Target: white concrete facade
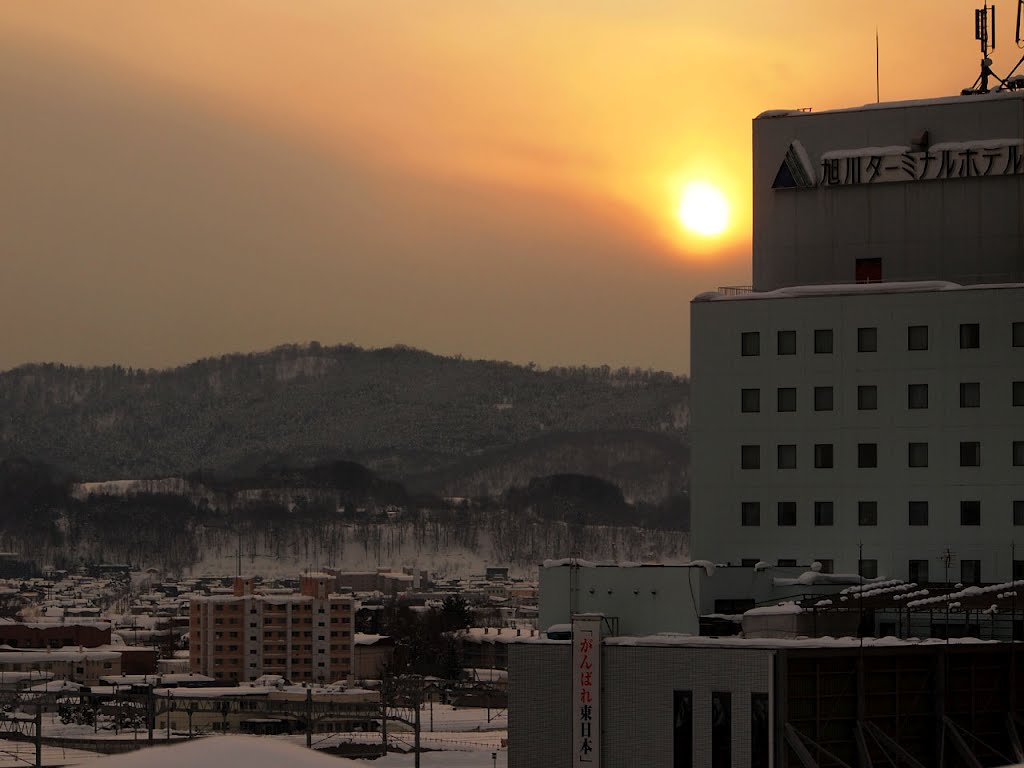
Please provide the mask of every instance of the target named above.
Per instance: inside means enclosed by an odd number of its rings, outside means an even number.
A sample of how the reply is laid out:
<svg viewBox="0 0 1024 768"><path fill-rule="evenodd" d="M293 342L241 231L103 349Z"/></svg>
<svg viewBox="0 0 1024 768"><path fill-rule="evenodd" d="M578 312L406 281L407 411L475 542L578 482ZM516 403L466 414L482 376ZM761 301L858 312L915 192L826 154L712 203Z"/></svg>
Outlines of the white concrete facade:
<svg viewBox="0 0 1024 768"><path fill-rule="evenodd" d="M588 564L576 565L566 564L545 565L540 568L539 626L542 631L553 625L568 623L574 615L581 613L600 613L616 619L619 635L642 635L662 632L699 633L700 601L705 579L705 570L698 566L675 566L647 565L627 567Z"/></svg>
<svg viewBox="0 0 1024 768"><path fill-rule="evenodd" d="M857 572L860 543L864 560L876 562L878 576L940 582L946 577L942 555L947 546L954 554L949 580L998 581L1021 576L1024 565L1024 285L960 288L942 284L882 285L783 290L772 297L702 295L691 304L693 417L692 556L717 562L794 561L801 565L830 560L834 572ZM910 327L926 328L927 349L909 349ZM927 445L926 466L910 466L910 452L923 456L911 443ZM782 518L795 512L794 524L780 524L779 502L791 503ZM785 344L795 338L794 354L778 354L779 332ZM875 502L877 521L870 525L870 509L859 502ZM910 502L927 502L927 511L918 503L911 526Z"/></svg>

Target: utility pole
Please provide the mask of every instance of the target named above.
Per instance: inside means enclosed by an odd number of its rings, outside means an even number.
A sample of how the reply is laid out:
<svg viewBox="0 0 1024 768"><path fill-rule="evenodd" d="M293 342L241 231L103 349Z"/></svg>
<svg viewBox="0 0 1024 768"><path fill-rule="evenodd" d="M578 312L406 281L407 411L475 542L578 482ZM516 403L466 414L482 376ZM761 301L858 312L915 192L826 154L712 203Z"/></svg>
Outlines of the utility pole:
<svg viewBox="0 0 1024 768"><path fill-rule="evenodd" d="M414 768L420 768L421 750L420 738L421 736L421 714L423 687L423 681L421 677L413 683L417 686L415 697L414 734Z"/></svg>
<svg viewBox="0 0 1024 768"><path fill-rule="evenodd" d="M312 748L312 689L307 687L306 692L305 714L306 716L306 748Z"/></svg>
<svg viewBox="0 0 1024 768"><path fill-rule="evenodd" d="M864 636L864 613L863 609L864 577L863 542L861 541L858 546L858 560L859 582L858 603L859 625L858 631L859 639L859 647L863 652Z"/></svg>
<svg viewBox="0 0 1024 768"><path fill-rule="evenodd" d="M37 698L36 704L35 721L35 764L36 768L41 768L42 764L42 702L41 698Z"/></svg>
<svg viewBox="0 0 1024 768"><path fill-rule="evenodd" d="M386 675L382 681L381 690L381 700L382 712L381 725L383 753L386 758L388 748L388 735L387 731L388 715L388 693L389 679Z"/></svg>

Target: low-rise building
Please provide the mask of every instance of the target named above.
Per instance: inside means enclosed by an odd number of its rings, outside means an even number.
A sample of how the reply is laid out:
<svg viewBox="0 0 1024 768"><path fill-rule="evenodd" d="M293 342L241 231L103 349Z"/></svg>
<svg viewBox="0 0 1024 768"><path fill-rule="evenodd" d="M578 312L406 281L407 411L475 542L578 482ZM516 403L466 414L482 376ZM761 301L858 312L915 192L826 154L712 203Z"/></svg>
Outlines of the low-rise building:
<svg viewBox="0 0 1024 768"><path fill-rule="evenodd" d="M0 619L0 645L5 645L15 648L58 648L68 646L79 646L89 648L109 644L111 640L111 624L107 622L74 620L21 622L8 619Z"/></svg>
<svg viewBox="0 0 1024 768"><path fill-rule="evenodd" d="M47 673L54 678L68 680L85 685L97 685L103 676L120 674L122 669L121 652L106 650L49 650L43 651L30 650L0 652L0 688L4 687L6 673L15 673L16 678L28 673Z"/></svg>
<svg viewBox="0 0 1024 768"><path fill-rule="evenodd" d="M941 765L943 751L959 765L999 766L1015 754L1016 732L1014 720L1024 714L1024 702L1015 694L1024 684L1024 670L1014 644L968 640L910 642L891 638L748 639L698 637L666 634L641 637L606 637L589 648L581 669L573 649L584 637L563 641L525 639L509 646L509 768L556 768L577 765L641 765L653 768L736 766L791 768L816 765Z"/></svg>

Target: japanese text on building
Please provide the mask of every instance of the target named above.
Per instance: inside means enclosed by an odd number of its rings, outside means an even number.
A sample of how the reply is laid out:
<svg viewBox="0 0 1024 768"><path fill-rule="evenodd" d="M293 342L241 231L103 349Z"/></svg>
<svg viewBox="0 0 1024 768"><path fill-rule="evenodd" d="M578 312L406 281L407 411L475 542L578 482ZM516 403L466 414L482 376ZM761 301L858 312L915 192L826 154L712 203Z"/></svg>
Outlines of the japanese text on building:
<svg viewBox="0 0 1024 768"><path fill-rule="evenodd" d="M577 768L584 766L592 768L600 764L600 653L601 617L580 616L574 617L572 637L573 649L572 657L574 688L573 704L574 750L573 765Z"/></svg>
<svg viewBox="0 0 1024 768"><path fill-rule="evenodd" d="M1024 141L1015 139L936 144L923 151L910 151L910 147L888 147L833 151L823 153L819 167L819 177L821 186L842 186L878 183L1005 176L1024 174Z"/></svg>

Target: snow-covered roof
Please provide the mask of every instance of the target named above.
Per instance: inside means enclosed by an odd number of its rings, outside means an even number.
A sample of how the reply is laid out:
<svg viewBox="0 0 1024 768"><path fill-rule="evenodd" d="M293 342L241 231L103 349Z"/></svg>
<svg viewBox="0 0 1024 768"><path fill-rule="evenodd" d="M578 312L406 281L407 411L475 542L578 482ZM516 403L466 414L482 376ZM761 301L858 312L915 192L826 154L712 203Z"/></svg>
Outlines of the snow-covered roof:
<svg viewBox="0 0 1024 768"><path fill-rule="evenodd" d="M27 650L25 651L8 651L0 652L0 663L38 663L46 661L69 661L73 662L89 660L94 661L113 661L121 658L121 652L109 652L88 650L82 651L61 651Z"/></svg>
<svg viewBox="0 0 1024 768"><path fill-rule="evenodd" d="M952 608L959 605L958 601L990 596L998 600L1017 597L1017 589L1024 587L1024 580L1017 580L983 587L979 586L970 586L955 592L929 597L924 597L906 602L904 607L911 608L922 608L934 605L949 603Z"/></svg>
<svg viewBox="0 0 1024 768"><path fill-rule="evenodd" d="M275 688L263 686L235 686L233 687L210 687L196 688L186 687L153 689L154 696L168 698L212 698L250 696L268 696Z"/></svg>
<svg viewBox="0 0 1024 768"><path fill-rule="evenodd" d="M89 627L103 631L111 629L111 623L102 621L91 621L80 619L67 619L54 617L53 620L22 622L7 618L0 619L0 626L7 627L24 627L30 629L41 630L80 627Z"/></svg>
<svg viewBox="0 0 1024 768"><path fill-rule="evenodd" d="M742 301L848 295L866 295L978 290L1013 289L1024 289L1024 283L1001 283L962 285L958 283L946 281L913 281L899 282L886 282L810 285L784 287L772 291L725 294L718 291L709 291L697 295L692 301L698 303L725 301Z"/></svg>
<svg viewBox="0 0 1024 768"><path fill-rule="evenodd" d="M390 639L390 636L384 635L361 633L356 632L354 636L353 641L354 645L365 646L373 645L380 641Z"/></svg>
<svg viewBox="0 0 1024 768"><path fill-rule="evenodd" d="M786 615L798 614L803 613L803 609L800 604L794 601L785 601L773 606L766 606L750 609L744 613L744 616Z"/></svg>
<svg viewBox="0 0 1024 768"><path fill-rule="evenodd" d="M604 638L605 645L637 646L670 646L780 649L811 648L886 648L954 644L976 645L981 644L999 644L999 641L974 638L928 639L902 639L890 636L879 638L835 637L801 638L768 638L716 637L666 633L647 636L627 636Z"/></svg>
<svg viewBox="0 0 1024 768"><path fill-rule="evenodd" d="M78 683L64 679L58 679L54 680L50 680L41 684L30 687L28 691L34 693L50 693L77 692L82 690L84 686Z"/></svg>
<svg viewBox="0 0 1024 768"><path fill-rule="evenodd" d="M804 109L775 109L763 111L754 120L799 116L810 117L841 112L873 111L880 110L915 108L948 104L963 104L967 105L981 101L1003 100L1024 97L1024 93L1017 91L1010 91L993 91L986 94L958 95L921 99L869 103L858 106L825 110L815 112Z"/></svg>
<svg viewBox="0 0 1024 768"><path fill-rule="evenodd" d="M686 563L641 563L630 561L592 561L575 558L545 559L541 564L541 568L551 568L575 565L575 566L591 568L603 567L626 568L672 568L705 567L706 561L697 561Z"/></svg>

